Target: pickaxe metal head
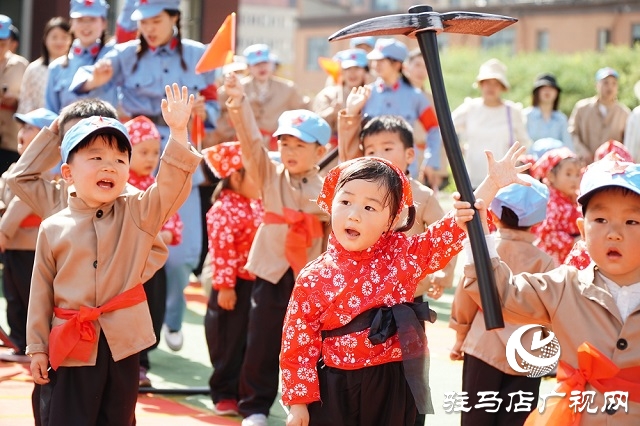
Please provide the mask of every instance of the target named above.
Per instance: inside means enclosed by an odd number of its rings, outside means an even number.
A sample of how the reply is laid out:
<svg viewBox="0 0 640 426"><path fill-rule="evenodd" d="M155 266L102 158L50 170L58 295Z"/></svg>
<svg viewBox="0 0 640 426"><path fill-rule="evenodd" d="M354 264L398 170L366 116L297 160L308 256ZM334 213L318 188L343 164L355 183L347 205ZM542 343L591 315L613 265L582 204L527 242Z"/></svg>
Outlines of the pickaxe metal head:
<svg viewBox="0 0 640 426"><path fill-rule="evenodd" d="M515 23L517 19L505 16L492 14L468 12L450 12L441 14L433 11L424 11L429 6L416 6L414 13L390 15L372 18L347 26L329 37L329 41L345 39L358 36L403 35L415 37L418 32L427 31L489 36Z"/></svg>

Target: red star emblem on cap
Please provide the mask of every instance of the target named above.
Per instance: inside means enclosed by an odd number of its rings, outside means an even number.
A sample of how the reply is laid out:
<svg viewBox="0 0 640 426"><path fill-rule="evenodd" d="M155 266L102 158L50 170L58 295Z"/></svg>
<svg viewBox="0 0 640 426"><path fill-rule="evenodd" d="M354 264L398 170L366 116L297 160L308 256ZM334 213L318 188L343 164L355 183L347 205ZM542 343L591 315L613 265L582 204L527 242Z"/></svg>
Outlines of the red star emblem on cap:
<svg viewBox="0 0 640 426"><path fill-rule="evenodd" d="M258 50L256 53L257 56L260 56L264 53L260 50Z"/></svg>
<svg viewBox="0 0 640 426"><path fill-rule="evenodd" d="M94 0L85 0L85 5L89 7L93 5L94 4Z"/></svg>
<svg viewBox="0 0 640 426"><path fill-rule="evenodd" d="M294 126L298 126L300 125L304 122L304 118L300 116L296 117L295 117L291 120L291 124Z"/></svg>
<svg viewBox="0 0 640 426"><path fill-rule="evenodd" d="M140 3L141 5L149 3L148 2L148 0L140 0Z"/></svg>
<svg viewBox="0 0 640 426"><path fill-rule="evenodd" d="M611 167L611 168L607 171L613 175L618 174L624 174L626 169L627 168L629 164L626 164L615 161Z"/></svg>

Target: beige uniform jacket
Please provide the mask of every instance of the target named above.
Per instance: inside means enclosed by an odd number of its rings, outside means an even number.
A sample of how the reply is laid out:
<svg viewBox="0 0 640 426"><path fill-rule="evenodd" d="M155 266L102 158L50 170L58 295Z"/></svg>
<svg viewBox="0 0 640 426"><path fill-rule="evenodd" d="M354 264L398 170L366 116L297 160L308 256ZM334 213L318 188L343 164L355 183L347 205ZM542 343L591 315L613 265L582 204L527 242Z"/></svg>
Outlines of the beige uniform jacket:
<svg viewBox="0 0 640 426"><path fill-rule="evenodd" d="M313 260L324 251L326 238L329 231L329 216L319 208L316 201L323 184L323 179L318 174L318 170L314 169L300 175L290 175L283 165L272 162L264 146L247 97L245 97L239 107L233 107L227 104L228 111L237 133L241 146L244 167L260 188L265 213L270 211L282 216L284 207L292 209L316 216L324 224L325 236L321 238L314 238L311 246L307 250L307 261ZM288 224L262 224L258 228L245 268L256 276L275 284L282 278L290 266L285 256L285 240L288 229Z"/></svg>
<svg viewBox="0 0 640 426"><path fill-rule="evenodd" d="M414 179L410 178L410 180L414 203L416 207L416 219L412 228L405 233L409 236L419 234L424 232L427 226L444 217L444 212L432 190ZM339 160L341 162L356 158L362 157L363 153L359 138L361 127L361 116L348 115L344 109L338 115L338 138ZM456 259L454 256L443 270L428 276L418 283L418 292L422 293L427 290L432 282L446 288L452 287ZM407 213L406 209L402 214L399 223L404 223Z"/></svg>
<svg viewBox="0 0 640 426"><path fill-rule="evenodd" d="M539 324L551 327L557 337L561 347L560 359L578 369L577 350L583 342L588 342L610 359L621 369L638 366L640 362L640 308L636 308L624 322L614 300L597 272L598 268L593 263L583 271L564 265L546 273L513 275L507 264L494 257L492 261L505 320L518 324ZM621 408L611 415L601 411L604 396L587 383L586 391L595 391L595 402L590 406L599 408L597 415L583 412L580 425L592 425L631 426L640 424L640 403L628 402L628 413ZM481 303L474 265L466 265L464 270L465 278L465 288L476 302Z"/></svg>
<svg viewBox="0 0 640 426"><path fill-rule="evenodd" d="M102 306L116 296L148 280L163 264L157 256L149 256L161 227L180 207L191 191L191 177L202 157L196 152L170 139L162 156L156 184L143 192L129 187L114 201L96 208L89 207L71 191L68 207L43 221L38 237L27 321L27 353L48 352L50 329L65 322L53 315L53 307L77 310L84 306ZM108 342L114 360L118 361L152 345L156 341L147 302L102 314L94 323L97 332L103 331ZM65 359L63 366L95 365L98 344L97 339L90 360L86 363L73 359Z"/></svg>
<svg viewBox="0 0 640 426"><path fill-rule="evenodd" d="M624 132L627 119L630 113L630 109L624 104L617 102L612 106L607 108L607 113L604 117L600 111L600 103L596 97L579 100L575 105L568 122L568 131L572 136L576 153L582 158L590 162L593 161L593 157L596 150L599 146L611 139L620 141L624 141Z"/></svg>
<svg viewBox="0 0 640 426"><path fill-rule="evenodd" d="M480 359L505 373L513 375L522 375L509 367L507 362L505 349L508 338L519 326L511 323L506 323L504 329L498 330L486 331L483 313L478 309L478 305L464 289L462 283L456 289L455 297L452 306L451 315L449 323L450 327L456 330L458 338L464 338L462 350L466 353ZM532 273L547 272L554 268L553 258L533 245L536 236L530 232L502 228L496 235L496 249L502 260L509 265L514 273L528 272Z"/></svg>
<svg viewBox="0 0 640 426"><path fill-rule="evenodd" d="M6 179L15 165L14 163L0 178L0 205L2 205L4 210L0 219L0 231L8 238L6 249L13 250L35 250L38 231L38 227L22 227L20 226L24 219L33 214L32 209L24 202L14 195L13 191L6 184Z"/></svg>
<svg viewBox="0 0 640 426"><path fill-rule="evenodd" d="M21 85L24 73L29 63L27 59L8 51L4 58L0 58L0 91L6 88L5 95L19 99ZM2 106L0 109L0 147L7 150L17 152L17 133L20 127L13 117L15 109L6 109Z"/></svg>
<svg viewBox="0 0 640 426"><path fill-rule="evenodd" d="M277 122L279 117L284 111L298 109L307 109L310 102L298 93L292 81L275 76L270 78L266 92L262 95L253 77L249 76L241 80L247 98L253 113L258 128L263 132L261 139L266 143L277 128ZM220 107L220 114L213 137L216 144L237 139L236 132L226 104L228 97L223 86L218 89L218 100Z"/></svg>

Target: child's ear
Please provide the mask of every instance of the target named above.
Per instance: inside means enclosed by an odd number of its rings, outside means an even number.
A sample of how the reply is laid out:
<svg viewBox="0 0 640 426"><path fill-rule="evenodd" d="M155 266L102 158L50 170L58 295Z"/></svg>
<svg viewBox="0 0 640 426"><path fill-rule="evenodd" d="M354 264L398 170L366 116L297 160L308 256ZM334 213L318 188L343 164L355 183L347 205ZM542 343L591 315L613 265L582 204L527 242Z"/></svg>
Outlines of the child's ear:
<svg viewBox="0 0 640 426"><path fill-rule="evenodd" d="M406 149L405 150L405 160L407 164L408 165L412 163L415 159L415 149L413 148L408 148Z"/></svg>
<svg viewBox="0 0 640 426"><path fill-rule="evenodd" d="M68 163L63 163L61 166L61 175L64 180L69 184L73 184L73 179L71 171L71 169Z"/></svg>
<svg viewBox="0 0 640 426"><path fill-rule="evenodd" d="M584 230L584 218L579 218L576 220L576 224L579 230L581 237L583 241L586 241Z"/></svg>
<svg viewBox="0 0 640 426"><path fill-rule="evenodd" d="M316 149L316 155L318 158L322 158L327 152L327 147L323 145L318 144L318 145Z"/></svg>

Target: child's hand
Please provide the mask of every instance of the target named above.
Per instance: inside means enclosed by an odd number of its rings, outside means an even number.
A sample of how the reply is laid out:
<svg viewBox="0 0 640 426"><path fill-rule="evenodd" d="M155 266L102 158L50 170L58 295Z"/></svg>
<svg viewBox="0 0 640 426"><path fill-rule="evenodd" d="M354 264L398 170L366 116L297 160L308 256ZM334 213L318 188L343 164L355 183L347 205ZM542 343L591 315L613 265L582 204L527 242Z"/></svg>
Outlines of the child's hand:
<svg viewBox="0 0 640 426"><path fill-rule="evenodd" d="M59 133L59 117L58 115L49 126L48 128L51 133L58 135Z"/></svg>
<svg viewBox="0 0 640 426"><path fill-rule="evenodd" d="M354 87L349 94L346 101L346 113L349 115L359 115L364 107L370 96L371 92L371 88L368 86L362 86L358 87Z"/></svg>
<svg viewBox="0 0 640 426"><path fill-rule="evenodd" d="M235 73L230 73L225 76L224 81L224 87L227 94L231 100L233 105L238 105L240 104L245 93L242 84L240 84L238 77Z"/></svg>
<svg viewBox="0 0 640 426"><path fill-rule="evenodd" d="M189 121L194 100L194 94L189 95L187 87L183 86L181 90L176 82L171 86L165 86L166 98L162 100L161 107L164 120L169 127L172 135L175 139L175 133L184 132L185 136L184 142L186 145L186 134ZM183 142L181 139L177 141Z"/></svg>
<svg viewBox="0 0 640 426"><path fill-rule="evenodd" d="M237 296L234 288L219 288L217 300L218 304L222 309L227 310L234 310L237 299Z"/></svg>
<svg viewBox="0 0 640 426"><path fill-rule="evenodd" d="M465 359L464 358L464 357L462 349L463 339L457 339L453 347L450 352L450 359L454 361L461 360Z"/></svg>
<svg viewBox="0 0 640 426"><path fill-rule="evenodd" d="M435 300L438 300L442 295L444 291L444 287L441 285L434 283L432 283L427 291L427 296Z"/></svg>
<svg viewBox="0 0 640 426"><path fill-rule="evenodd" d="M309 413L306 404L295 404L290 407L290 411L287 417L286 426L308 426L309 422Z"/></svg>
<svg viewBox="0 0 640 426"><path fill-rule="evenodd" d="M456 191L453 195L454 200L454 217L458 226L466 232L467 232L467 222L471 221L475 213L475 210L471 208L471 204L469 202L460 200L460 194ZM489 229L487 223L487 208L485 202L481 199L476 199L475 205L475 209L479 212L481 221L485 234L489 234Z"/></svg>
<svg viewBox="0 0 640 426"><path fill-rule="evenodd" d="M36 353L32 355L30 367L31 374L33 379L36 384L43 385L49 383L48 371L49 363L48 364L49 356L45 353Z"/></svg>
<svg viewBox="0 0 640 426"><path fill-rule="evenodd" d="M526 186L530 186L530 184L521 179L517 174L523 172L530 168L531 164L525 164L517 166L519 157L526 152L526 148L516 141L509 149L503 158L497 161L495 160L491 151L485 151L488 163L488 177L493 184L499 189L507 186L513 183L517 183Z"/></svg>

